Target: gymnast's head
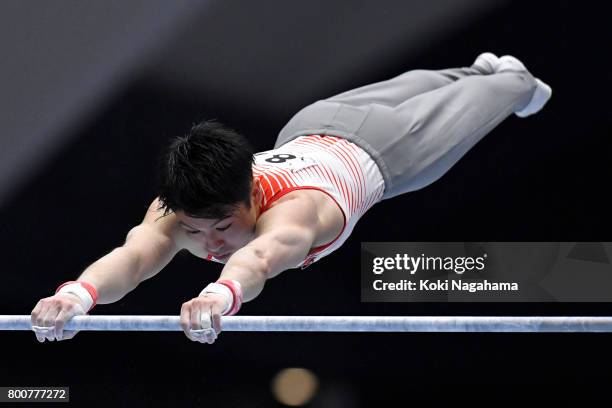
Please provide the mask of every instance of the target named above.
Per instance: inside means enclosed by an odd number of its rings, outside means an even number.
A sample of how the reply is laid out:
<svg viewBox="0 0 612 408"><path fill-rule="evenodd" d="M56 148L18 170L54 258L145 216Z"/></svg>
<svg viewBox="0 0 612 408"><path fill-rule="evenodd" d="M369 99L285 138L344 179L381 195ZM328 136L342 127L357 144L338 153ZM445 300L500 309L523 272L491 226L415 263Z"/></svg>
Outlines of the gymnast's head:
<svg viewBox="0 0 612 408"><path fill-rule="evenodd" d="M245 245L251 240L255 226L261 194L258 182L253 180L252 166L253 160L253 149L245 137L216 121L205 121L193 126L187 135L172 140L160 165L158 191L164 214L175 213L181 226L187 235L209 253L223 258Z"/></svg>

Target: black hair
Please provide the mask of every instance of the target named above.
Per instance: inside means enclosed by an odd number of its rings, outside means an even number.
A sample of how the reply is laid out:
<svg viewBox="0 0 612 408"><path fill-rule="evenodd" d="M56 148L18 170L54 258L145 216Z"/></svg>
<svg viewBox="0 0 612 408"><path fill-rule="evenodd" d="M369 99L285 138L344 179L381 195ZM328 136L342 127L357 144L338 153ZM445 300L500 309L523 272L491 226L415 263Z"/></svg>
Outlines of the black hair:
<svg viewBox="0 0 612 408"><path fill-rule="evenodd" d="M250 209L250 198L252 186L252 174L253 150L247 139L235 131L214 120L209 120L193 125L189 133L182 137L177 137L172 140L160 165L158 188L158 195L165 215L182 209L190 217L199 218L217 219L229 216L242 202Z"/></svg>

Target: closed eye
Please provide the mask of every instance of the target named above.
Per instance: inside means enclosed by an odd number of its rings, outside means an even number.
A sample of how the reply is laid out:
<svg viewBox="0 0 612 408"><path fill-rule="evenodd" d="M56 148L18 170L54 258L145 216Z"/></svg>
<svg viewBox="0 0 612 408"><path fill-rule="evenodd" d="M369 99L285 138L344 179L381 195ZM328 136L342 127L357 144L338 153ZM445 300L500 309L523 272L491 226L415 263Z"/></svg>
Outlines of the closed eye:
<svg viewBox="0 0 612 408"><path fill-rule="evenodd" d="M227 226L223 227L215 228L219 231L224 231L228 229L232 226L232 223L228 224Z"/></svg>
<svg viewBox="0 0 612 408"><path fill-rule="evenodd" d="M189 231L185 231L189 234L196 234L200 232L199 230L191 231L187 230Z"/></svg>

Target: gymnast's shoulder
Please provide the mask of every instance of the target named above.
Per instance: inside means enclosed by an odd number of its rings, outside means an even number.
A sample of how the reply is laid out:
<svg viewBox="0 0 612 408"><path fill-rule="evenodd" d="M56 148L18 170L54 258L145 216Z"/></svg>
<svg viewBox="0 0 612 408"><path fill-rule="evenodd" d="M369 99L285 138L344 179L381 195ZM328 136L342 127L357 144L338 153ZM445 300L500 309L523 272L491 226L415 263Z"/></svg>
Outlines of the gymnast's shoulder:
<svg viewBox="0 0 612 408"><path fill-rule="evenodd" d="M187 243L184 238L184 234L180 234L182 230L179 225L177 216L172 212L165 213L164 209L160 200L157 196L151 203L148 208L141 223L130 230L127 236L126 243L132 240L137 241L147 241L148 244L154 244L159 247L163 247L168 251L176 252L186 248Z"/></svg>

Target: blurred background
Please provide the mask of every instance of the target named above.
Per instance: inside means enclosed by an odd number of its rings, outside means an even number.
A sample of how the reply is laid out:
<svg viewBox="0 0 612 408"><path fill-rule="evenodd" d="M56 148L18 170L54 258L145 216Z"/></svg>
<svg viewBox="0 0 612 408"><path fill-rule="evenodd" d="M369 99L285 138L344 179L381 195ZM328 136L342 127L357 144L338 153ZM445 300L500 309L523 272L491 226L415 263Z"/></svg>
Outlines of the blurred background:
<svg viewBox="0 0 612 408"><path fill-rule="evenodd" d="M186 133L194 122L214 118L245 134L259 151L271 148L280 129L297 110L319 99L411 70L469 66L482 51L514 55L553 88L553 98L541 113L524 120L512 115L465 156L446 176L423 190L376 205L357 226L352 237L341 249L305 270L290 271L269 282L260 298L243 306L243 315L409 315L488 314L612 315L612 305L604 303L421 303L360 303L359 254L361 241L610 241L611 120L608 106L612 80L608 18L597 2L535 2L500 0L258 1L67 1L44 2L5 0L0 3L0 186L1 242L4 271L0 285L0 314L28 314L38 300L51 294L60 282L76 278L85 267L123 242L129 229L140 222L156 193L156 165L169 138ZM0 386L70 386L73 405L273 407L277 406L360 407L382 404L406 405L420 399L485 398L489 403L521 398L520 390L531 390L546 398L562 398L579 391L583 398L603 398L612 363L610 334L312 334L223 333L213 346L192 343L180 333L81 333L72 341L39 344L32 333L0 333ZM95 314L174 314L220 273L221 266L181 254L162 272L117 303L96 308Z"/></svg>

